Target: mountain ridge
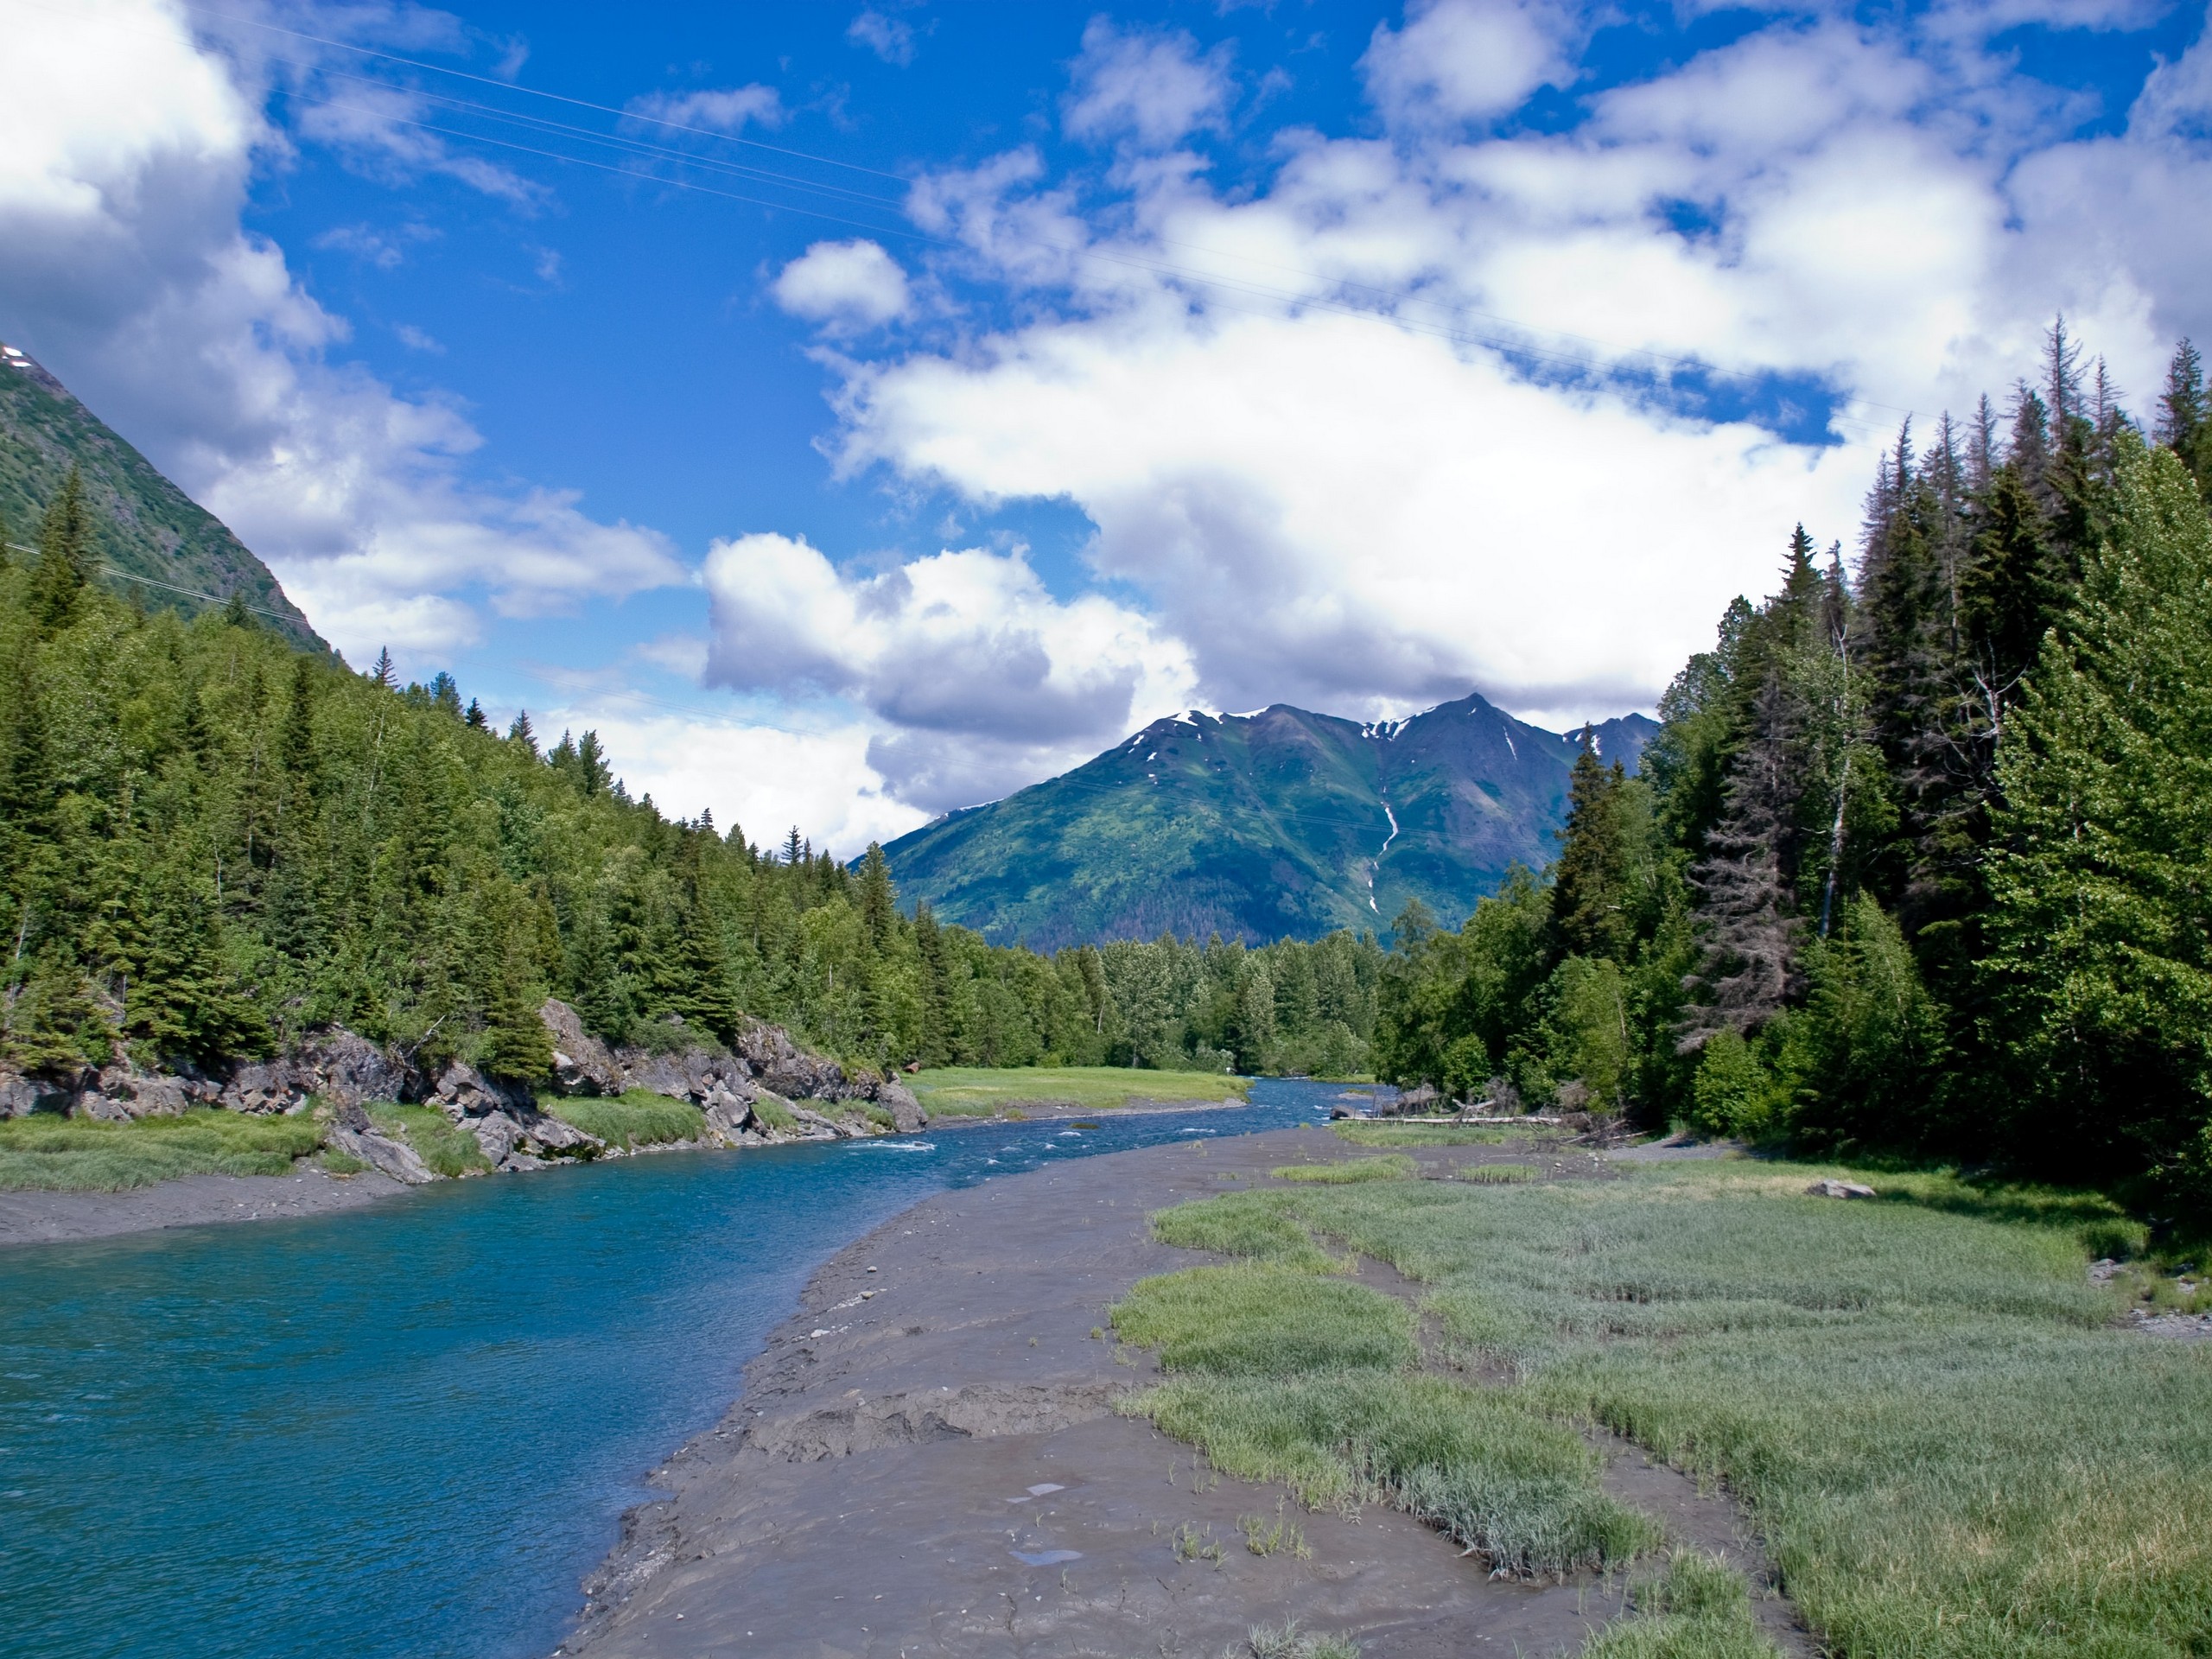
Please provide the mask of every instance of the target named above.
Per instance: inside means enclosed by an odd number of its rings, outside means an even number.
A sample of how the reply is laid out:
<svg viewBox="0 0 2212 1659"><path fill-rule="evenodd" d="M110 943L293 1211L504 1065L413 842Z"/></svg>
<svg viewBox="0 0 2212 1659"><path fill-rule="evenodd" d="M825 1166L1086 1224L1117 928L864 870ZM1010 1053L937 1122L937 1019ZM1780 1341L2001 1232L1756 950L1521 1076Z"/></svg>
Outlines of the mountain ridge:
<svg viewBox="0 0 2212 1659"><path fill-rule="evenodd" d="M1409 899L1455 923L1516 863L1541 868L1554 853L1579 737L1543 731L1471 694L1395 722L1362 722L1278 703L1249 715L1183 714L1158 720L1078 767L996 802L951 812L885 847L904 899L1005 944L1019 939L1045 950L1083 940L1177 935L1264 940L1316 938L1341 927L1385 931ZM1657 724L1635 713L1591 728L1597 751L1634 767Z"/></svg>
<svg viewBox="0 0 2212 1659"><path fill-rule="evenodd" d="M155 605L194 613L210 601L219 604L235 596L296 645L328 649L268 568L220 521L199 505L73 395L61 381L19 347L0 344L0 512L10 541L22 547L35 544L46 507L73 465L79 467L94 518L96 546L104 579L120 577Z"/></svg>

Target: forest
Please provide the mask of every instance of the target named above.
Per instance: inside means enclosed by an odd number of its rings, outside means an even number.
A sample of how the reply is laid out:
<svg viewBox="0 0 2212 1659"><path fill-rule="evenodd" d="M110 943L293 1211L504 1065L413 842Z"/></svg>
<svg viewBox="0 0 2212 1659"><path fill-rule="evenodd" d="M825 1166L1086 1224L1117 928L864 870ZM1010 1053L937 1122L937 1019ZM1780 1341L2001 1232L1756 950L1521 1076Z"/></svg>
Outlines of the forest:
<svg viewBox="0 0 2212 1659"><path fill-rule="evenodd" d="M1901 432L1870 493L1856 557L1792 537L1772 596L1727 607L1713 649L1691 658L1664 696L1662 729L1634 778L1582 756L1558 859L1542 875L1520 870L1454 931L1417 912L1400 918L1382 977L1375 1063L1382 1074L1498 1099L1575 1104L1627 1118L1857 1155L1935 1156L2081 1179L2138 1182L2159 1203L2202 1208L2212 1192L2212 418L2198 353L2183 342L2147 431L2122 409L2102 365L2088 365L2060 321L2048 336L2039 382L1937 426L1924 448Z"/></svg>
<svg viewBox="0 0 2212 1659"><path fill-rule="evenodd" d="M1038 955L899 909L880 850L849 868L792 830L772 849L632 798L593 731L542 742L525 713L500 734L447 676L401 686L387 656L360 674L330 653L296 648L237 602L188 619L116 595L92 577L97 525L73 474L47 505L35 552L0 568L0 927L10 953L0 1012L0 1057L23 1071L61 1075L126 1054L148 1068L217 1067L337 1024L400 1047L425 1066L457 1056L519 1082L542 1077L550 1058L536 1008L556 994L613 1043L672 1046L730 1033L742 1014L784 1024L802 1039L859 1065L1127 1065L1204 1070L1359 1071L1366 1066L1383 957L1372 935L1263 947L1129 940Z"/></svg>

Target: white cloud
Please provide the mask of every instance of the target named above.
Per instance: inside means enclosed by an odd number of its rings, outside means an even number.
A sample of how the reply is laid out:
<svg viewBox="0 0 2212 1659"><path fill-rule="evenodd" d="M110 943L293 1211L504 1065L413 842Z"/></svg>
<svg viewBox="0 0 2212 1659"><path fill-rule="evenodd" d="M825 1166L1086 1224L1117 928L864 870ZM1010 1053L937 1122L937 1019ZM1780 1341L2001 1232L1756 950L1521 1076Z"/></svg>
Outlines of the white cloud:
<svg viewBox="0 0 2212 1659"><path fill-rule="evenodd" d="M2176 334L2212 333L2212 228L2191 202L2212 198L2212 47L2155 72L2121 137L2075 140L2081 103L1961 42L1954 12L1936 35L1792 17L1586 102L1574 127L1471 137L1426 118L1508 113L1539 86L1573 84L1584 15L1522 6L1433 4L1376 37L1366 64L1393 141L1284 134L1273 180L1224 200L1185 170L1116 168L1122 240L1075 213L1082 193L1023 149L917 186L915 216L988 264L1031 321L1011 331L849 367L840 402L849 474L876 463L987 504L1028 497L1071 500L1098 525L1090 571L1141 601L1164 639L1186 645L1205 699L1230 708L1286 698L1345 712L1395 712L1475 685L1521 712L1556 723L1649 706L1732 594L1765 591L1792 524L1850 543L1876 451L1909 410L1932 421L2033 370L2041 331L2061 308L2145 403ZM1757 426L1694 418L1686 364L1749 378L1771 397L1841 394L1840 444L1794 445Z"/></svg>
<svg viewBox="0 0 2212 1659"><path fill-rule="evenodd" d="M646 124L732 133L740 132L749 123L772 129L782 125L788 118L777 88L757 83L733 88L696 91L685 93L656 93L632 99L626 107L627 113Z"/></svg>
<svg viewBox="0 0 2212 1659"><path fill-rule="evenodd" d="M1103 16L1087 25L1073 73L1074 86L1065 108L1064 126L1071 137L1100 140L1129 137L1145 149L1164 149L1198 130L1221 125L1230 96L1226 46L1200 55L1194 40L1184 31L1118 31Z"/></svg>
<svg viewBox="0 0 2212 1659"><path fill-rule="evenodd" d="M777 302L784 310L821 324L831 334L849 335L904 317L911 308L912 298L906 273L879 244L865 239L816 243L783 269L771 288Z"/></svg>
<svg viewBox="0 0 2212 1659"><path fill-rule="evenodd" d="M601 700L582 692L563 703L531 715L543 742L550 745L562 729L597 731L615 772L635 798L650 794L664 814L690 820L709 810L721 834L737 825L753 843L776 847L794 823L815 845L846 858L859 855L870 841L888 841L926 822L929 814L893 798L868 759L872 728L859 722L800 731L695 714L643 713L618 696Z"/></svg>
<svg viewBox="0 0 2212 1659"><path fill-rule="evenodd" d="M365 372L329 360L349 329L302 289L276 245L242 228L246 186L258 156L282 150L230 61L194 42L176 12L159 0L90 0L65 12L26 10L10 41L10 94L0 105L0 318L85 398L270 563L321 631L350 654L442 652L476 635L479 603L525 615L681 579L666 543L650 531L594 523L558 491L492 491L470 482L464 462L481 438L445 403L404 398ZM390 242L346 234L336 245L375 258Z"/></svg>
<svg viewBox="0 0 2212 1659"><path fill-rule="evenodd" d="M1430 0L1430 3L1408 9L1411 15L1400 30L1378 24L1363 64L1371 94L1385 112L1399 118L1485 119L1512 111L1541 85L1565 85L1574 74L1571 48L1588 28L1578 9L1553 0Z"/></svg>
<svg viewBox="0 0 2212 1659"><path fill-rule="evenodd" d="M910 25L870 8L856 15L846 31L848 40L871 51L885 62L903 67L912 62L915 53L914 33Z"/></svg>
<svg viewBox="0 0 2212 1659"><path fill-rule="evenodd" d="M1144 617L1099 594L1056 601L1020 553L948 550L874 575L842 574L804 540L760 533L714 544L705 567L713 615L706 681L742 690L813 691L855 703L870 716L876 734L868 758L901 799L935 811L988 798L1096 753L1135 724L1185 705L1192 681L1189 652Z"/></svg>

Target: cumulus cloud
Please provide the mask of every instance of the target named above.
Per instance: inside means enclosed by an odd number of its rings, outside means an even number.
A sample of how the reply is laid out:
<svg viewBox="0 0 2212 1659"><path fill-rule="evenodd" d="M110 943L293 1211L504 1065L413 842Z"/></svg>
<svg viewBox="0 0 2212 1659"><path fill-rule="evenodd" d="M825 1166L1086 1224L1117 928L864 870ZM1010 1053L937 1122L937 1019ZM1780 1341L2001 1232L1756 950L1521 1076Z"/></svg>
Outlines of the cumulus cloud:
<svg viewBox="0 0 2212 1659"><path fill-rule="evenodd" d="M861 721L789 728L708 714L644 711L625 698L580 692L563 702L531 714L535 726L548 742L562 729L597 731L615 769L634 798L650 794L664 813L690 820L709 811L721 834L736 826L755 844L778 845L791 825L841 857L856 856L872 840L887 842L925 823L930 814L894 798L868 758L874 728Z"/></svg>
<svg viewBox="0 0 2212 1659"><path fill-rule="evenodd" d="M864 47L887 63L903 67L912 62L915 53L914 32L910 25L871 8L855 16L846 32L847 39L856 46Z"/></svg>
<svg viewBox="0 0 2212 1659"><path fill-rule="evenodd" d="M706 682L741 690L813 690L850 702L875 722L868 760L900 799L934 811L988 798L1096 752L1135 723L1184 706L1192 683L1189 652L1144 616L1100 594L1055 600L1020 553L949 550L875 575L842 572L804 539L757 533L714 544L705 567L713 620Z"/></svg>
<svg viewBox="0 0 2212 1659"><path fill-rule="evenodd" d="M1566 83L1574 73L1571 48L1588 28L1576 8L1554 0L1433 0L1416 9L1400 29L1378 24L1363 65L1371 94L1385 112L1403 118L1486 119L1512 111L1541 86Z"/></svg>
<svg viewBox="0 0 2212 1659"><path fill-rule="evenodd" d="M750 84L741 87L652 94L632 99L625 108L642 123L728 133L741 132L748 123L772 129L780 126L788 118L777 88L760 84Z"/></svg>
<svg viewBox="0 0 2212 1659"><path fill-rule="evenodd" d="M832 334L847 334L862 332L906 315L912 302L906 272L878 243L858 238L848 241L816 243L783 269L771 288L778 304L787 312L816 322Z"/></svg>
<svg viewBox="0 0 2212 1659"><path fill-rule="evenodd" d="M1073 73L1073 88L1065 105L1064 127L1071 137L1090 140L1129 139L1147 149L1166 149L1200 129L1221 125L1230 99L1227 47L1201 54L1194 40L1185 31L1119 30L1101 16L1087 25Z"/></svg>
<svg viewBox="0 0 2212 1659"><path fill-rule="evenodd" d="M349 329L302 289L276 245L242 228L246 186L258 155L280 149L236 60L203 48L159 0L93 0L64 12L27 12L10 41L11 94L0 105L0 318L82 396L267 560L324 633L350 654L442 652L476 636L482 602L509 614L530 614L681 579L665 540L646 530L595 523L557 490L493 491L471 482L464 463L481 438L450 405L409 397L331 358ZM378 259L391 241L345 232L334 245Z"/></svg>
<svg viewBox="0 0 2212 1659"><path fill-rule="evenodd" d="M1958 9L1894 26L1789 16L1637 81L1588 95L1567 130L1466 129L1517 109L1538 86L1573 85L1591 14L1542 6L1437 0L1374 37L1364 67L1392 140L1285 133L1277 171L1259 188L1217 196L1191 170L1117 171L1116 217L1080 216L1077 192L1024 149L917 187L914 212L993 269L1027 321L947 350L898 351L848 367L840 400L845 467L944 486L982 505L1033 497L1072 501L1097 525L1090 574L1140 602L1163 639L1185 645L1202 698L1230 708L1287 698L1345 712L1397 713L1472 686L1555 726L1653 702L1731 595L1766 590L1792 524L1849 543L1877 452L1910 411L1922 424L2033 367L2041 332L2062 308L2129 386L2154 386L2175 335L2212 330L2212 229L2188 203L2211 192L2212 48L2154 70L2122 134L2076 138L2080 101L1964 44ZM1837 410L1828 442L1794 442L1780 405L1810 397ZM1079 104L1122 40L1097 24L1076 79ZM1762 411L1757 422L1704 416L1713 386ZM1002 232L1047 222L1051 238Z"/></svg>

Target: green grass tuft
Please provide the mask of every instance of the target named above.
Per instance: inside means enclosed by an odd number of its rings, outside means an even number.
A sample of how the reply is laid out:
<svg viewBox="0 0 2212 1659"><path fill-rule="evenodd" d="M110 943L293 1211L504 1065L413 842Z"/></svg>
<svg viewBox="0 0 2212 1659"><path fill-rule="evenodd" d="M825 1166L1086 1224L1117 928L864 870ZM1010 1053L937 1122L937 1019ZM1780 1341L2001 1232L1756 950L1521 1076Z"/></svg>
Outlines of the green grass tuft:
<svg viewBox="0 0 2212 1659"><path fill-rule="evenodd" d="M1277 1179L1300 1183L1338 1184L1409 1179L1418 1174L1418 1166L1411 1157L1390 1154L1385 1157L1344 1160L1329 1164L1286 1166L1274 1168L1269 1173Z"/></svg>
<svg viewBox="0 0 2212 1659"><path fill-rule="evenodd" d="M798 1121L787 1106L779 1100L764 1095L753 1103L753 1116L770 1128L780 1133L790 1133L798 1129Z"/></svg>
<svg viewBox="0 0 2212 1659"><path fill-rule="evenodd" d="M41 1114L0 1122L0 1190L121 1191L191 1174L278 1175L289 1173L296 1160L314 1153L321 1144L322 1127L310 1116L257 1116L201 1107L177 1116L110 1123Z"/></svg>
<svg viewBox="0 0 2212 1659"><path fill-rule="evenodd" d="M1757 1630L1745 1579L1721 1560L1689 1551L1675 1551L1662 1573L1637 1583L1630 1589L1633 1614L1599 1633L1582 1650L1581 1659L1777 1659L1777 1649Z"/></svg>
<svg viewBox="0 0 2212 1659"><path fill-rule="evenodd" d="M1537 1127L1526 1129L1501 1126L1452 1124L1425 1125L1409 1122L1339 1120L1329 1125L1333 1134L1357 1146L1382 1148L1503 1144L1535 1138L1541 1131Z"/></svg>
<svg viewBox="0 0 2212 1659"><path fill-rule="evenodd" d="M1125 1342L1158 1350L1166 1371L1201 1370L1221 1376L1287 1376L1309 1370L1405 1367L1418 1360L1413 1313L1397 1298L1342 1280L1274 1265L1243 1264L1195 1268L1141 1281L1111 1313L1116 1333Z"/></svg>
<svg viewBox="0 0 2212 1659"><path fill-rule="evenodd" d="M542 1103L553 1116L610 1144L632 1149L639 1146L675 1144L701 1140L706 1124L702 1110L690 1103L635 1089L616 1097L571 1097Z"/></svg>
<svg viewBox="0 0 2212 1659"><path fill-rule="evenodd" d="M449 1179L488 1172L492 1167L473 1135L445 1117L442 1112L429 1107L385 1103L369 1105L366 1109L374 1125L389 1137L405 1141L435 1174Z"/></svg>
<svg viewBox="0 0 2212 1659"><path fill-rule="evenodd" d="M1479 1185L1509 1185L1523 1183L1535 1179L1537 1172L1526 1165L1479 1164L1465 1166L1458 1172L1457 1179L1462 1181Z"/></svg>
<svg viewBox="0 0 2212 1659"><path fill-rule="evenodd" d="M1185 1205L1154 1214L1150 1223L1152 1231L1162 1243L1179 1248L1209 1251L1319 1273L1339 1272L1346 1264L1321 1249L1307 1230L1258 1192L1238 1192L1195 1205Z"/></svg>

